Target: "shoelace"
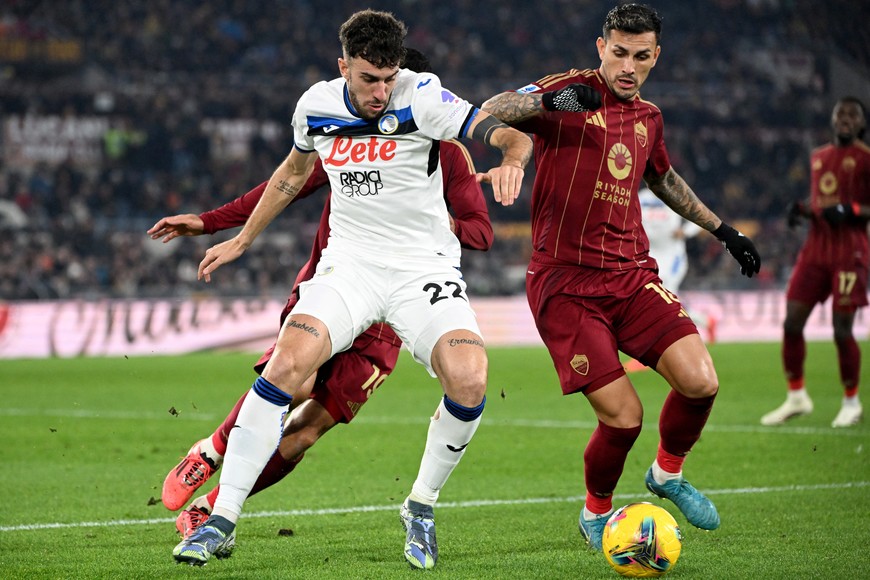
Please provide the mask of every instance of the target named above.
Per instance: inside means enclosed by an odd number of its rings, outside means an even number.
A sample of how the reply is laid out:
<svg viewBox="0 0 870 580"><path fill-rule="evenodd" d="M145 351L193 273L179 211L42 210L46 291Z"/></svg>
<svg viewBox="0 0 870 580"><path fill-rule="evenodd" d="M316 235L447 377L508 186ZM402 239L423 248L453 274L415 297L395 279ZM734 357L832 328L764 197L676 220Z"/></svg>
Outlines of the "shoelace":
<svg viewBox="0 0 870 580"><path fill-rule="evenodd" d="M195 485L205 478L206 474L206 469L205 471L206 463L203 461L199 461L197 460L192 463L188 471L181 477L185 485L191 486Z"/></svg>

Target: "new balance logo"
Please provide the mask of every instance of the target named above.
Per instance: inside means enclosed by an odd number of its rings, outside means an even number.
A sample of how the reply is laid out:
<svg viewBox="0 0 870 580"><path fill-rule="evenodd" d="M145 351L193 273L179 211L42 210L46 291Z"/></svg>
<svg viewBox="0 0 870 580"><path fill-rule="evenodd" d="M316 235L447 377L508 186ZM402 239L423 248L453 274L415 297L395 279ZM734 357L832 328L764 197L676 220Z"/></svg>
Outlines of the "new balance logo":
<svg viewBox="0 0 870 580"><path fill-rule="evenodd" d="M450 451L458 453L462 451L466 448L468 444L465 444L457 448L458 447L454 447L451 445L447 444L446 446Z"/></svg>
<svg viewBox="0 0 870 580"><path fill-rule="evenodd" d="M597 112L586 119L586 123L591 124L606 129L606 125L604 121L604 118L601 112Z"/></svg>

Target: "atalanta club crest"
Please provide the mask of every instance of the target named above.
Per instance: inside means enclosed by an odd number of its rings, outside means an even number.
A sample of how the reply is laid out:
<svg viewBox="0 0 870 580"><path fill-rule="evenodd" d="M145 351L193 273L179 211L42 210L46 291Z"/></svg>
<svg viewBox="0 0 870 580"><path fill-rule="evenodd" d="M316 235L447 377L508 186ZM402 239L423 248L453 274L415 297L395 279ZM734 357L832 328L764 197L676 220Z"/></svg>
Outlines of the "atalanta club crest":
<svg viewBox="0 0 870 580"><path fill-rule="evenodd" d="M378 122L378 127L381 134L389 135L394 133L399 128L399 121L396 115L391 113L383 115Z"/></svg>

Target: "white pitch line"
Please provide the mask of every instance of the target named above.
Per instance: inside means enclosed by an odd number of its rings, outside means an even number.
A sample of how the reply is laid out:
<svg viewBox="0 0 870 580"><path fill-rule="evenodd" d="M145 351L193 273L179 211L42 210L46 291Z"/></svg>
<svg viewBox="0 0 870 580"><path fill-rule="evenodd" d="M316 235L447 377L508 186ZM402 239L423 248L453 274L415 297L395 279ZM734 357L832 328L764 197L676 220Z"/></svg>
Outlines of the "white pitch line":
<svg viewBox="0 0 870 580"><path fill-rule="evenodd" d="M225 419L214 414L197 412L179 411L178 417L168 412L126 411L122 410L102 411L83 409L48 409L0 408L0 416L45 417L92 419L203 421L216 423ZM868 437L867 431L862 429L836 429L829 427L814 427L786 426L766 427L758 425L721 425L712 422L705 427L705 432L750 433L789 435L833 435L847 437ZM594 429L598 422L577 420L493 419L483 417L483 424L492 427L516 427L550 429ZM426 425L430 421L428 416L409 417L373 416L364 415L355 420L355 424L401 425ZM644 424L644 430L658 430L657 424L648 422Z"/></svg>
<svg viewBox="0 0 870 580"><path fill-rule="evenodd" d="M840 483L739 488L714 490L703 490L706 495L735 495L837 490L869 487L870 481ZM12 526L0 526L0 532L26 531L56 529L166 524L175 522L175 517L163 518L113 520L102 522L88 522L25 524ZM242 518L288 517L336 515L358 513L392 511L397 509L397 504L373 506L361 506L341 508L304 509L253 512L241 515ZM579 495L554 498L531 498L507 500L472 500L456 502L442 502L438 504L438 509L502 506L559 503L580 503L586 498ZM615 494L613 499L622 500L637 500L651 498L649 493Z"/></svg>

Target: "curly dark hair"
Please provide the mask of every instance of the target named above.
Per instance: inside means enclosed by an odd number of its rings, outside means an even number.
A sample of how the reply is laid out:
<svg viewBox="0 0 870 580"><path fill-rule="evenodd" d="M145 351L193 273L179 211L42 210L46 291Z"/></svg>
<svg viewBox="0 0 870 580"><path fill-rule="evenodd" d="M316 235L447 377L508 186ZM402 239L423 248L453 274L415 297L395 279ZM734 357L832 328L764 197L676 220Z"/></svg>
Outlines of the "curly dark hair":
<svg viewBox="0 0 870 580"><path fill-rule="evenodd" d="M662 20L654 8L646 5L632 3L617 6L611 9L606 16L603 27L603 37L608 40L611 30L632 34L639 34L651 31L655 33L656 44L660 43Z"/></svg>
<svg viewBox="0 0 870 580"><path fill-rule="evenodd" d="M405 51L403 44L407 31L406 24L394 17L392 13L367 9L353 14L340 28L339 37L345 58L361 57L378 68L385 68L398 66L404 59Z"/></svg>

